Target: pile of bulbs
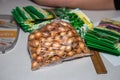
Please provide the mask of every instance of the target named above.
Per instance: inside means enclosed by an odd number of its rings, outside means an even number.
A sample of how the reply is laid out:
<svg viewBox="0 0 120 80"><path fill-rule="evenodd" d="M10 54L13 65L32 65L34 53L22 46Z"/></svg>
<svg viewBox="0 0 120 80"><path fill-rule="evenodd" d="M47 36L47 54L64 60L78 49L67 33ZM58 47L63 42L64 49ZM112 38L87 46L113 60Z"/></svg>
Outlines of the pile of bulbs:
<svg viewBox="0 0 120 80"><path fill-rule="evenodd" d="M86 46L83 40L78 34L74 28L68 23L64 21L59 20L55 20L50 23L42 27L43 28L38 29L31 33L28 37L28 48L30 53L32 65L31 65L32 70L35 70L40 68L41 67L46 66L57 63L62 62L66 60L75 59L73 58L81 57L85 56L90 55L90 51Z"/></svg>

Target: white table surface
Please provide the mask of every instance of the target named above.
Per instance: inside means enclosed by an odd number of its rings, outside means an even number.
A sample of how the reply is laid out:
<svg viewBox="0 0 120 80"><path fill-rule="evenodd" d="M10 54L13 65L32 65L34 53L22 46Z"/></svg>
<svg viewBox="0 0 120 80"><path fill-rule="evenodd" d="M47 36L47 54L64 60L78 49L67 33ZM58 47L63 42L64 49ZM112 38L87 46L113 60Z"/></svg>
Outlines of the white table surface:
<svg viewBox="0 0 120 80"><path fill-rule="evenodd" d="M101 55L108 72L107 74L96 74L96 72L93 65L91 60L90 57L87 57L71 61L60 64L46 68L37 70L38 71L31 71L31 63L28 51L27 50L27 39L28 33L24 33L21 29L17 44L16 45L13 49L5 54L0 54L0 80L120 80L120 66L115 67L105 58ZM35 5L37 5L27 0L0 0L0 14L11 14L11 10L17 6ZM94 23L94 24L98 22L105 17L110 18L115 18L120 17L120 11L109 10L108 12L107 10L101 11L89 11L83 10L83 11ZM99 53L102 54L104 53Z"/></svg>

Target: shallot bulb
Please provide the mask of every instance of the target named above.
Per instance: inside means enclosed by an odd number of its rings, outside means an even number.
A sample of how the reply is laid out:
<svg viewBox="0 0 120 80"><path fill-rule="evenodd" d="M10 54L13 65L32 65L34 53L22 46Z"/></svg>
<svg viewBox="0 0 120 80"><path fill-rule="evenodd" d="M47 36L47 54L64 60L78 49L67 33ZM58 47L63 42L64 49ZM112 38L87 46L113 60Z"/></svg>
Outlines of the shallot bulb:
<svg viewBox="0 0 120 80"><path fill-rule="evenodd" d="M40 29L30 34L28 38L28 43L29 49L31 53L33 62L32 63L32 69L38 69L38 67L39 67L52 64L53 63L64 60L64 59L74 57L74 56L81 57L80 55L83 55L85 52L85 54L89 53L89 51L81 37L79 36L75 30L69 23L62 21L55 21L51 22L52 23L46 25Z"/></svg>

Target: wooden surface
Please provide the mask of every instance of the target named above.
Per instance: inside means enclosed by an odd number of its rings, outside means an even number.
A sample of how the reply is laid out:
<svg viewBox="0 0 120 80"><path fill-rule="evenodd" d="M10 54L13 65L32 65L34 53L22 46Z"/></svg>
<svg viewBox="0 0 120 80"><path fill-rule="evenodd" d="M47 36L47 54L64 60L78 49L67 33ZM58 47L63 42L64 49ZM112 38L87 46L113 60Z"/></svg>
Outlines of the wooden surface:
<svg viewBox="0 0 120 80"><path fill-rule="evenodd" d="M91 59L95 68L97 74L106 74L107 72L106 68L103 62L99 53L100 52L94 51L92 51L93 55L91 55Z"/></svg>

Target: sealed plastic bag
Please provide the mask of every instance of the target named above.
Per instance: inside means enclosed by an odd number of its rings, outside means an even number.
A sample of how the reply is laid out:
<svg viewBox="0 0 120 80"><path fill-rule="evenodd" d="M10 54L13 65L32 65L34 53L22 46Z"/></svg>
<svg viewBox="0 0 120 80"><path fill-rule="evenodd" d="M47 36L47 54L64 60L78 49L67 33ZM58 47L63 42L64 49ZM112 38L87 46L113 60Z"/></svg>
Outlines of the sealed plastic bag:
<svg viewBox="0 0 120 80"><path fill-rule="evenodd" d="M72 9L69 8L56 8L52 10L54 11L56 16L61 19L69 22L76 30L81 37L84 38L84 36L88 30L94 29L93 28L94 26L92 20L91 22L91 18L90 20L89 17L83 12L78 8L70 10Z"/></svg>
<svg viewBox="0 0 120 80"><path fill-rule="evenodd" d="M10 15L0 15L0 53L4 54L5 53L9 51L14 48L18 39L19 33L19 27L16 26L18 25L16 25L12 23L11 24L13 17Z"/></svg>
<svg viewBox="0 0 120 80"><path fill-rule="evenodd" d="M90 55L90 51L89 50L86 46L83 40L78 34L75 30L69 23L59 20L55 20L53 21L49 24L46 25L30 34L28 38L28 48L30 53L32 66L32 70L35 70L40 68L43 67L54 64L62 62L66 60L68 61L69 60L74 59L76 58Z"/></svg>
<svg viewBox="0 0 120 80"><path fill-rule="evenodd" d="M85 42L86 40L86 45L91 49L92 49L102 52L118 56L120 56L120 43L119 45L120 39L120 21L108 19L109 18L105 18L101 20L97 27L93 28L93 30L88 30L84 38Z"/></svg>
<svg viewBox="0 0 120 80"><path fill-rule="evenodd" d="M12 10L11 12L14 18L19 25L22 29L24 32L32 32L37 29L38 29L40 25L46 24L50 22L50 20L54 18L53 14L49 11L45 9L38 7L30 5L29 6L25 6L23 7L17 6L13 9Z"/></svg>

